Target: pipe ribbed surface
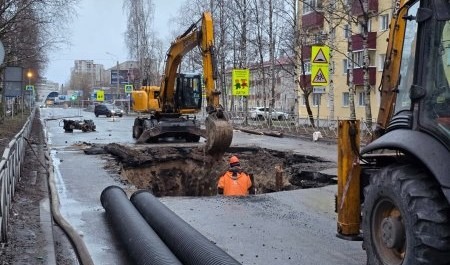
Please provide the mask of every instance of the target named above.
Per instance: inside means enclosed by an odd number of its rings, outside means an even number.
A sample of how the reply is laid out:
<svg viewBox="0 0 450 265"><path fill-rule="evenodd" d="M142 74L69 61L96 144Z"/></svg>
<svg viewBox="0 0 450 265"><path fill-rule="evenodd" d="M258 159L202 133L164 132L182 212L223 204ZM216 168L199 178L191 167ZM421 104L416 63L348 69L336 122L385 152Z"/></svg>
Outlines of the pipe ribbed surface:
<svg viewBox="0 0 450 265"><path fill-rule="evenodd" d="M129 255L133 259L134 264L145 265L162 265L175 264L180 265L182 264L152 229L137 210L131 203L126 194L120 187L114 186L109 186L102 191L100 200L112 225L126 249Z"/></svg>
<svg viewBox="0 0 450 265"><path fill-rule="evenodd" d="M137 191L131 196L130 200L152 228L179 259L184 265L231 265L240 263L217 246L187 223L163 204L152 194L146 191Z"/></svg>

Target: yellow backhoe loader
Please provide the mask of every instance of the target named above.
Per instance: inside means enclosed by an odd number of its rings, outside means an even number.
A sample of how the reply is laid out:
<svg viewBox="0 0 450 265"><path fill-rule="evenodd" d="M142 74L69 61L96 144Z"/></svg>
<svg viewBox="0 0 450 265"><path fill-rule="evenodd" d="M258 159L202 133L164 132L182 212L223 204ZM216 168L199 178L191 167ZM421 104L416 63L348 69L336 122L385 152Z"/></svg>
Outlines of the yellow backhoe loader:
<svg viewBox="0 0 450 265"><path fill-rule="evenodd" d="M450 264L450 62L450 2L446 0L401 0L395 2L394 15L390 24L389 40L380 89L381 99L376 128L372 141L360 150L360 137L359 122L354 120L339 121L338 168L338 187L336 208L338 213L337 236L344 239L353 240L362 239L364 248L367 254L367 264L386 265L415 265L422 264L437 265Z"/></svg>
<svg viewBox="0 0 450 265"><path fill-rule="evenodd" d="M201 19L173 41L166 57L164 75L160 87L148 86L132 93L132 109L145 115L136 117L133 128L133 137L137 139L137 143L152 142L157 142L159 138L172 137L183 138L188 142L198 142L201 136L206 137L206 151L211 154L221 154L231 145L233 131L227 116L219 102L220 91L216 90L215 83L217 72L216 67L212 15L208 12L204 12ZM185 74L177 72L184 55L196 47L200 48L203 61L203 77L198 74ZM200 128L200 121L196 116L202 109L202 93L206 94L206 111L208 115L205 122L206 129ZM203 93L203 83L205 91Z"/></svg>

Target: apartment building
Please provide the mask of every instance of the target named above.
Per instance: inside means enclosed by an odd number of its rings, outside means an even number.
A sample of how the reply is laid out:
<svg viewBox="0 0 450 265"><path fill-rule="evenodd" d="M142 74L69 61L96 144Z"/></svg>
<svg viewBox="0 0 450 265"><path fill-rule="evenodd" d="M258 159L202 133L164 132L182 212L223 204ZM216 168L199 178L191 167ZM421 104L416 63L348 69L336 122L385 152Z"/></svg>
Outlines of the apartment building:
<svg viewBox="0 0 450 265"><path fill-rule="evenodd" d="M104 67L102 64L95 64L93 60L75 60L74 62L74 66L71 70L72 72L72 76L77 75L83 75L87 76L90 82L92 87L104 84L107 79L107 76L105 76L105 72Z"/></svg>
<svg viewBox="0 0 450 265"><path fill-rule="evenodd" d="M367 43L370 63L368 67L372 118L376 119L378 112L378 106L380 101L378 89L381 81L381 77L387 46L387 42L390 19L393 11L393 1L368 0L353 0L351 6L349 1L327 0L303 0L299 5L301 17L300 24L302 33L308 40L302 50L305 61L306 76L305 80L310 84L311 77L310 66L312 45L326 45L330 48L329 83L325 88L326 93L322 94L316 93L309 94L309 101L312 106L313 116L317 117L318 113L321 119L329 119L346 118L350 117L348 83L348 74L352 71L355 90L355 110L357 119L365 119L364 81L363 60L363 47L362 28L360 24L350 24L346 18L345 5L347 6L353 19L361 20L363 13L361 7L362 1L367 1L369 18L368 24L368 39ZM299 115L303 116L307 115L304 96L300 90ZM330 94L331 87L334 95L333 101ZM334 107L334 115L330 118L332 107ZM333 15L330 11L337 12ZM353 64L351 59L353 56Z"/></svg>

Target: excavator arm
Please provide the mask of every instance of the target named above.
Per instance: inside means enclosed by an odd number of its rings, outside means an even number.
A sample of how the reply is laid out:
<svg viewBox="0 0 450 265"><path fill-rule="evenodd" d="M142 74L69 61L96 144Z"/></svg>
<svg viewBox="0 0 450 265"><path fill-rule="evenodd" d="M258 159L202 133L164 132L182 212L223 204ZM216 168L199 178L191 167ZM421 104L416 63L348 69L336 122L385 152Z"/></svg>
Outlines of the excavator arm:
<svg viewBox="0 0 450 265"><path fill-rule="evenodd" d="M213 155L219 155L224 153L226 149L231 145L233 130L223 109L219 102L220 91L216 90L215 83L217 74L214 50L214 43L213 20L210 12L203 12L201 20L201 26L198 28L198 22L193 25L173 42L167 54L164 75L161 86L160 97L160 106L162 106L162 112L168 113L173 112L182 112L175 105L175 83L177 72L182 60L183 56L196 47L199 47L201 52L203 65L203 75L207 105L206 109L209 114L205 122L206 126L206 151Z"/></svg>
<svg viewBox="0 0 450 265"><path fill-rule="evenodd" d="M400 82L400 73L401 61L403 46L403 40L405 33L406 19L404 18L407 14L407 8L403 8L407 0L402 0L398 5L399 11L393 13L396 15L391 21L390 28L389 41L387 49L387 54L384 65L384 69L381 82L381 87L380 91L381 97L378 116L377 119L377 127L376 127L373 140L379 137L384 133L393 114L397 97L398 85Z"/></svg>

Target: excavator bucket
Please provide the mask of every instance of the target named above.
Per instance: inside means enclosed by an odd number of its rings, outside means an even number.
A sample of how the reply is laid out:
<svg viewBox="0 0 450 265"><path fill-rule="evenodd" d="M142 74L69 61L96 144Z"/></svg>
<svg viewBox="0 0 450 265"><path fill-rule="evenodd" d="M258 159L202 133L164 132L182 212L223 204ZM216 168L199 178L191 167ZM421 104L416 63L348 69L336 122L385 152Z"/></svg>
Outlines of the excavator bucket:
<svg viewBox="0 0 450 265"><path fill-rule="evenodd" d="M213 156L218 157L222 156L231 144L233 135L233 129L230 123L224 118L218 118L216 113L212 113L206 118L205 122L207 138L206 144L205 148L207 153Z"/></svg>

